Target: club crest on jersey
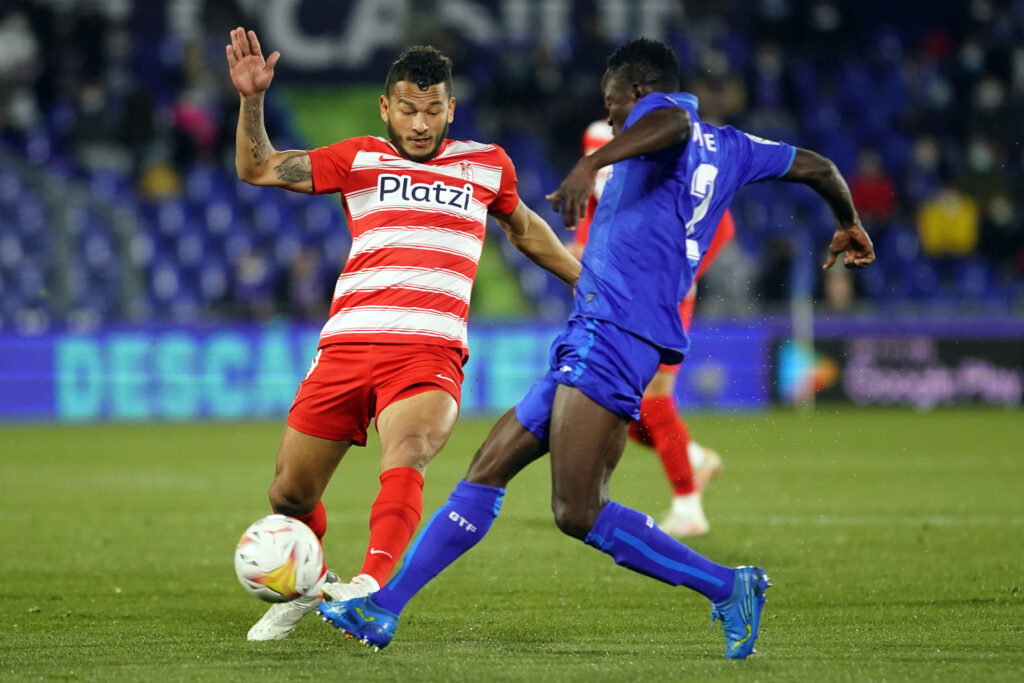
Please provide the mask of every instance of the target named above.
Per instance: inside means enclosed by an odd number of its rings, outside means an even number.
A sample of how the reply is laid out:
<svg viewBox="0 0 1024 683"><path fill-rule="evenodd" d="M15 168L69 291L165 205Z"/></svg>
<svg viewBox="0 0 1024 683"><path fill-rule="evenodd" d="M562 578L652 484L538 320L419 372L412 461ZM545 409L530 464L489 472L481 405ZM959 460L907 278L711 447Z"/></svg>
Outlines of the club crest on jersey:
<svg viewBox="0 0 1024 683"><path fill-rule="evenodd" d="M412 182L409 176L389 174L381 174L378 178L377 191L378 199L381 203L399 200L403 202L421 203L434 208L451 210L453 208L469 213L470 209L470 202L473 196L473 186L468 183L460 188L447 185L438 180L431 184Z"/></svg>
<svg viewBox="0 0 1024 683"><path fill-rule="evenodd" d="M467 161L460 161L460 168L462 177L468 181L472 181L474 177L473 174L472 164Z"/></svg>

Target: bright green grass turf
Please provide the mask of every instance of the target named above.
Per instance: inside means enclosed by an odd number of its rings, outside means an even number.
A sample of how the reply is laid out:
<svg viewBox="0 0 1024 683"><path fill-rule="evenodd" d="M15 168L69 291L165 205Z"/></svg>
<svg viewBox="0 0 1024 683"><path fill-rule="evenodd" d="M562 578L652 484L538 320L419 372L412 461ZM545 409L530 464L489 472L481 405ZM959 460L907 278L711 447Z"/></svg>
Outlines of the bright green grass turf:
<svg viewBox="0 0 1024 683"><path fill-rule="evenodd" d="M376 655L311 617L285 642L247 643L244 634L266 607L243 593L232 574L232 548L245 525L266 512L264 491L271 477L280 424L0 427L0 550L0 679L165 680L650 680L711 678L730 680L1007 680L1024 678L1024 451L1024 416L1019 412L949 409L923 415L903 410L845 409L805 416L783 413L693 417L693 434L722 452L727 470L705 495L713 533L692 543L697 550L726 564L759 563L773 578L756 656L744 662L724 661L721 628L708 632L708 602L684 589L673 589L617 567L605 556L559 534L550 521L546 462L537 463L512 484L503 514L488 538L411 602L392 646ZM348 575L357 569L365 548L367 511L376 491L376 450L374 444L343 461L326 496L331 525L326 544L330 564ZM669 499L657 460L638 446L629 446L613 482L614 498L659 516ZM428 474L424 505L428 514L446 497L491 422L465 419Z"/></svg>

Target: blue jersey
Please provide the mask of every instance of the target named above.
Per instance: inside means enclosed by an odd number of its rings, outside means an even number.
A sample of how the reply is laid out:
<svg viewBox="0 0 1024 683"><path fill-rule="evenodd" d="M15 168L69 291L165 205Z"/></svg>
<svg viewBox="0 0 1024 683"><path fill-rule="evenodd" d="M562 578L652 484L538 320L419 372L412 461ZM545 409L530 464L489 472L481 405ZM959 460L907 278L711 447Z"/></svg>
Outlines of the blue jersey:
<svg viewBox="0 0 1024 683"><path fill-rule="evenodd" d="M686 93L651 93L637 102L623 126L623 132L648 112L664 107L681 107L689 112L693 132L688 142L614 164L592 221L572 316L605 320L661 348L663 363L679 363L690 344L681 322L678 306L689 290L701 260L709 246L720 219L738 189L746 184L786 174L797 151L792 146L755 137L731 127L718 127L699 121L696 96Z"/></svg>

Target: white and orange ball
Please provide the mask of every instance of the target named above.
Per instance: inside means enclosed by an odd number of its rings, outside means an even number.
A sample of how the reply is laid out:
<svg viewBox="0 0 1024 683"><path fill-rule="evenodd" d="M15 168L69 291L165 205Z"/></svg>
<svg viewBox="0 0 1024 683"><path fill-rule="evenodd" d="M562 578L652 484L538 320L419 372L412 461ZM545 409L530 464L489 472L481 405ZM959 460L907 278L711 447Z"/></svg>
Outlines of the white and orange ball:
<svg viewBox="0 0 1024 683"><path fill-rule="evenodd" d="M324 573L323 551L320 543L310 528L297 519L277 514L259 519L247 528L237 544L234 557L236 575L243 588L252 595L267 602L285 602L310 593L315 589Z"/></svg>

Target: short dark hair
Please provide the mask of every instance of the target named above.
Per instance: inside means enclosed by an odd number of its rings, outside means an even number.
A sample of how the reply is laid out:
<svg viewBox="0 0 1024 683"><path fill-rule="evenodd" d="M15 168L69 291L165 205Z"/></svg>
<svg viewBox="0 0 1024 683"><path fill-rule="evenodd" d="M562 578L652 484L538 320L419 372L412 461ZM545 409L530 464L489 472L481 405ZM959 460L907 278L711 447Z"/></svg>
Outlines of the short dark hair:
<svg viewBox="0 0 1024 683"><path fill-rule="evenodd" d="M628 41L617 48L607 59L607 69L617 77L641 84L656 86L661 90L670 92L678 90L680 82L680 69L678 59L670 47L663 42L642 37Z"/></svg>
<svg viewBox="0 0 1024 683"><path fill-rule="evenodd" d="M391 66L386 79L385 88L385 94L389 94L394 84L400 81L406 81L416 84L421 90L425 90L432 85L443 83L446 88L447 94L451 96L452 78L452 63L451 59L432 46L412 46L403 51Z"/></svg>

